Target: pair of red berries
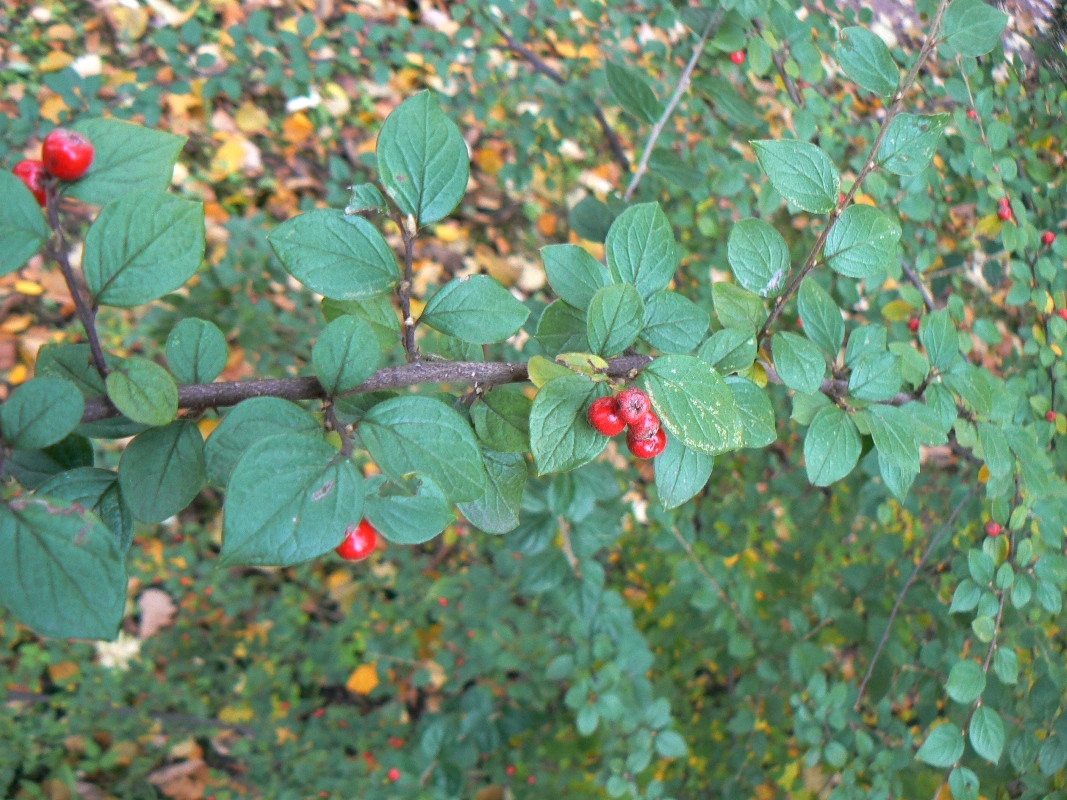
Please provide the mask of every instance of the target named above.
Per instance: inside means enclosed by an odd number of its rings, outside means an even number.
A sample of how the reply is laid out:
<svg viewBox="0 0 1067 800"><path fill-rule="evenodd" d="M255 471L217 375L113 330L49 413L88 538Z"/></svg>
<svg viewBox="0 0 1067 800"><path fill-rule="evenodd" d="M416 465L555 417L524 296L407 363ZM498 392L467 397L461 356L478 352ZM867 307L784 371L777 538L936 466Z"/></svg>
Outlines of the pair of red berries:
<svg viewBox="0 0 1067 800"><path fill-rule="evenodd" d="M362 519L358 525L349 527L345 532L345 538L335 549L336 553L344 560L355 561L360 561L368 557L374 550L377 544L378 532L368 520Z"/></svg>
<svg viewBox="0 0 1067 800"><path fill-rule="evenodd" d="M1002 528L1000 524L993 520L988 520L984 527L984 530L987 536L994 537L1000 534Z"/></svg>
<svg viewBox="0 0 1067 800"><path fill-rule="evenodd" d="M736 65L742 64L745 58L745 50L739 50L730 53L729 58L732 63Z"/></svg>
<svg viewBox="0 0 1067 800"><path fill-rule="evenodd" d="M623 390L614 396L598 398L591 403L587 413L590 424L600 433L607 436L615 436L627 428L627 446L633 455L642 459L649 459L661 453L666 446L666 432L661 428L659 418L652 412L648 395L640 389L634 387Z"/></svg>
<svg viewBox="0 0 1067 800"><path fill-rule="evenodd" d="M998 209L997 214L1000 219L1004 221L1012 220L1013 214L1010 205L1010 200L1006 195L998 199Z"/></svg>
<svg viewBox="0 0 1067 800"><path fill-rule="evenodd" d="M42 142L42 159L25 159L17 163L12 171L27 187L34 195L40 205L44 206L46 202L45 180L50 175L62 181L73 181L82 177L90 167L94 156L94 149L89 139L79 132L61 128L57 128L50 132Z"/></svg>

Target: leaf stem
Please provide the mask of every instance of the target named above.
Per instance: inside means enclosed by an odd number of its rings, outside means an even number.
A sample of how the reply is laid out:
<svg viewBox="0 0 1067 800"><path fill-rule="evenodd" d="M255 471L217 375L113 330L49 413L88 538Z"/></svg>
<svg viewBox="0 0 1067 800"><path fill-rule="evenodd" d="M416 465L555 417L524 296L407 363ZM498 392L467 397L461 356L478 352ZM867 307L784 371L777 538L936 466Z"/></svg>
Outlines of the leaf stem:
<svg viewBox="0 0 1067 800"><path fill-rule="evenodd" d="M415 331L416 323L411 314L411 294L413 275L413 252L415 236L415 231L408 231L408 226L402 222L401 227L405 249L405 256L404 277L399 287L399 298L403 320L402 341L408 362L414 362L419 358L415 343Z"/></svg>

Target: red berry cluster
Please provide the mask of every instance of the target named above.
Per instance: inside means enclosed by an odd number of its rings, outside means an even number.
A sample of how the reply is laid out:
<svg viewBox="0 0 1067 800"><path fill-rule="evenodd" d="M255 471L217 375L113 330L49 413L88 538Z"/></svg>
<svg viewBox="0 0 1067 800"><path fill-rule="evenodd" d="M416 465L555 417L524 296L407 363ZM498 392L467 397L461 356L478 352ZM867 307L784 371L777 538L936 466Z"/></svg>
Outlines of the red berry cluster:
<svg viewBox="0 0 1067 800"><path fill-rule="evenodd" d="M44 206L46 202L45 180L49 176L66 181L73 181L82 177L90 167L94 156L94 149L89 139L79 132L58 128L50 132L45 138L42 145L42 159L25 159L17 163L12 171L32 192L40 205Z"/></svg>
<svg viewBox="0 0 1067 800"><path fill-rule="evenodd" d="M357 525L349 527L345 532L345 537L341 543L336 549L337 554L343 559L351 561L359 561L368 557L376 547L378 532L371 523L364 519Z"/></svg>
<svg viewBox="0 0 1067 800"><path fill-rule="evenodd" d="M597 431L606 436L615 436L628 426L627 445L631 453L638 458L647 459L660 454L666 446L666 434L660 425L660 420L651 409L648 395L639 388L628 388L611 397L601 397L591 403L588 410L588 421Z"/></svg>
<svg viewBox="0 0 1067 800"><path fill-rule="evenodd" d="M997 214L1000 219L1004 221L1012 220L1013 214L1010 204L1010 199L1006 196L1002 196L998 201L998 209Z"/></svg>

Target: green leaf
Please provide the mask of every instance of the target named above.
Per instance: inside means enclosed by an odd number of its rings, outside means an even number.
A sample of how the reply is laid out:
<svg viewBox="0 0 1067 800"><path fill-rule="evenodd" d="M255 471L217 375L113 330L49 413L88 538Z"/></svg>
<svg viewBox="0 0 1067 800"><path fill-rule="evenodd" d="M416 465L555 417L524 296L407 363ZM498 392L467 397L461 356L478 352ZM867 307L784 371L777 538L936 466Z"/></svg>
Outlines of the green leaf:
<svg viewBox="0 0 1067 800"><path fill-rule="evenodd" d="M682 354L691 352L702 340L710 323L710 314L685 296L669 290L663 290L650 296L645 304L644 328L641 332L641 339L660 352Z"/></svg>
<svg viewBox="0 0 1067 800"><path fill-rule="evenodd" d="M13 448L30 450L41 449L61 441L79 425L84 409L84 400L76 385L59 377L35 377L17 387L0 409L0 423L4 437Z"/></svg>
<svg viewBox="0 0 1067 800"><path fill-rule="evenodd" d="M133 538L133 515L121 493L117 472L91 467L78 467L58 474L38 487L37 493L53 499L75 504L96 514L114 535L121 554L126 553Z"/></svg>
<svg viewBox="0 0 1067 800"><path fill-rule="evenodd" d="M886 352L881 354L867 353L857 361L849 377L848 388L849 394L858 399L875 402L889 400L900 390L902 381L900 359L891 353Z"/></svg>
<svg viewBox="0 0 1067 800"><path fill-rule="evenodd" d="M400 325L398 316L388 294L380 294L361 300L332 300L325 297L322 302L322 311L327 322L331 322L335 319L346 314L357 316L369 324L377 338L381 351L386 352L399 342Z"/></svg>
<svg viewBox="0 0 1067 800"><path fill-rule="evenodd" d="M828 156L816 145L795 140L784 139L780 140L763 140L751 142L761 166L775 189L784 197L801 209L815 213L827 213L836 206L840 181L838 171Z"/></svg>
<svg viewBox="0 0 1067 800"><path fill-rule="evenodd" d="M529 309L518 300L498 281L487 275L475 275L469 277L453 279L440 288L429 300L420 319L434 329L474 344L489 344L503 341L519 330L529 316Z"/></svg>
<svg viewBox="0 0 1067 800"><path fill-rule="evenodd" d="M551 379L540 388L533 402L529 421L531 448L538 471L541 475L572 470L592 460L605 448L608 439L590 426L587 417L587 409L590 402L607 389L581 375L573 374Z"/></svg>
<svg viewBox="0 0 1067 800"><path fill-rule="evenodd" d="M486 477L477 440L467 421L449 405L428 397L405 396L388 400L373 407L363 418L358 429L364 444L379 468L396 483L414 471L425 474L442 489L451 502L472 501L484 492Z"/></svg>
<svg viewBox="0 0 1067 800"><path fill-rule="evenodd" d="M0 196L5 200L0 205L0 276L5 275L23 266L27 260L37 253L49 239L51 232L37 200L21 180L8 171L0 171Z"/></svg>
<svg viewBox="0 0 1067 800"><path fill-rule="evenodd" d="M197 426L189 420L179 420L162 427L151 428L137 435L123 452L119 468L120 487L135 517L145 523L157 523L177 514L192 502L206 481L203 440Z"/></svg>
<svg viewBox="0 0 1067 800"><path fill-rule="evenodd" d="M1015 460L1009 448L1008 441L1002 430L998 427L986 422L978 422L977 427L979 441L981 445L983 458L992 476L1009 476L1014 472Z"/></svg>
<svg viewBox="0 0 1067 800"><path fill-rule="evenodd" d="M1000 38L1009 18L1005 13L978 0L954 0L948 7L944 16L941 32L943 41L954 51L962 56L977 57L985 55L1001 44Z"/></svg>
<svg viewBox="0 0 1067 800"><path fill-rule="evenodd" d="M86 638L111 639L116 637L125 606L127 580L122 556L115 536L91 513L62 501L37 495L17 498L0 507L0 549L6 556L0 560L0 599L18 619L42 635L58 638Z"/></svg>
<svg viewBox="0 0 1067 800"><path fill-rule="evenodd" d="M180 287L194 275L206 252L203 204L148 190L130 193L108 203L87 232L84 244L83 269L90 296L94 303L123 307L130 307L150 302Z"/></svg>
<svg viewBox="0 0 1067 800"><path fill-rule="evenodd" d="M979 800L979 780L973 771L965 767L956 767L951 772L948 778L948 784L953 800Z"/></svg>
<svg viewBox="0 0 1067 800"><path fill-rule="evenodd" d="M746 329L724 328L715 333L702 345L697 353L698 357L706 361L721 374L728 374L746 369L753 364L756 354L756 344L754 331Z"/></svg>
<svg viewBox="0 0 1067 800"><path fill-rule="evenodd" d="M816 393L821 385L826 368L825 359L817 346L807 338L790 332L778 332L772 338L773 365L779 376L787 387L806 394Z"/></svg>
<svg viewBox="0 0 1067 800"><path fill-rule="evenodd" d="M586 313L560 300L556 300L547 306L539 319L535 335L538 341L549 355L554 356L564 352L586 352L590 349L586 331Z"/></svg>
<svg viewBox="0 0 1067 800"><path fill-rule="evenodd" d="M674 275L678 261L678 251L670 224L658 203L646 203L632 206L619 215L612 224L605 242L607 264L615 281L631 284L636 287L644 299L667 287Z"/></svg>
<svg viewBox="0 0 1067 800"><path fill-rule="evenodd" d="M828 233L823 254L829 266L840 274L854 278L869 278L880 274L893 260L901 234L901 227L882 211L868 205L858 204L847 207Z"/></svg>
<svg viewBox="0 0 1067 800"><path fill-rule="evenodd" d="M737 285L724 281L713 283L713 303L716 315L723 326L727 328L748 329L754 332L758 330L767 318L767 312L763 302L757 295Z"/></svg>
<svg viewBox="0 0 1067 800"><path fill-rule="evenodd" d="M908 176L921 174L932 158L943 129L950 118L949 114L919 115L900 113L889 124L878 151L877 162L888 171L894 174Z"/></svg>
<svg viewBox="0 0 1067 800"><path fill-rule="evenodd" d="M221 373L227 363L228 350L225 338L217 326L206 320L195 318L187 318L180 321L171 331L166 342L166 354L168 366L177 381L188 384L213 382Z"/></svg>
<svg viewBox="0 0 1067 800"><path fill-rule="evenodd" d="M164 368L147 359L134 357L126 359L107 375L106 384L108 397L118 410L131 420L150 426L165 425L176 417L178 406L178 390L173 378Z"/></svg>
<svg viewBox="0 0 1067 800"><path fill-rule="evenodd" d="M607 205L593 196L587 195L570 210L568 216L568 223L571 229L581 238L596 242L603 243L616 216Z"/></svg>
<svg viewBox="0 0 1067 800"><path fill-rule="evenodd" d="M696 169L684 159L671 150L657 147L653 151L648 160L648 168L650 172L684 189L696 189L704 184L705 177L701 169Z"/></svg>
<svg viewBox="0 0 1067 800"><path fill-rule="evenodd" d="M996 649L993 664L996 675L1001 682L1007 685L1015 685L1018 681L1018 659L1015 650L1001 646Z"/></svg>
<svg viewBox="0 0 1067 800"><path fill-rule="evenodd" d="M318 557L336 547L344 538L346 529L359 523L363 516L364 493L362 476L354 464L322 439L301 434L284 433L266 437L252 444L239 459L230 478L225 504L221 564L287 566Z"/></svg>
<svg viewBox="0 0 1067 800"><path fill-rule="evenodd" d="M840 350L844 336L844 324L840 309L828 293L813 278L807 277L801 284L798 295L798 309L801 322L806 336L822 349L824 353L832 358L836 358Z"/></svg>
<svg viewBox="0 0 1067 800"><path fill-rule="evenodd" d="M914 434L914 429L909 415L897 407L885 405L874 405L863 412L878 451L894 466L903 470L916 473L919 471L919 449Z"/></svg>
<svg viewBox="0 0 1067 800"><path fill-rule="evenodd" d="M590 348L594 353L607 357L618 354L636 340L644 325L645 308L641 296L633 286L628 284L616 284L599 289L592 298L587 311L587 329Z"/></svg>
<svg viewBox="0 0 1067 800"><path fill-rule="evenodd" d="M171 184L176 160L186 141L185 137L110 118L99 118L79 122L72 126L92 140L94 156L87 174L65 189L69 195L92 204L101 205L135 192L162 193Z"/></svg>
<svg viewBox="0 0 1067 800"><path fill-rule="evenodd" d="M742 445L743 430L735 398L723 378L706 362L693 356L681 355L668 355L654 359L638 378L638 383L649 395L653 406L666 430L688 447L712 455L735 449Z"/></svg>
<svg viewBox="0 0 1067 800"><path fill-rule="evenodd" d="M373 183L362 183L350 187L351 193L350 199L344 210L345 215L352 215L367 211L383 213L388 211L385 199L378 188Z"/></svg>
<svg viewBox="0 0 1067 800"><path fill-rule="evenodd" d="M759 448L766 447L777 439L774 411L767 393L750 380L737 376L728 376L725 380L735 398L742 427L742 447L751 448Z"/></svg>
<svg viewBox="0 0 1067 800"><path fill-rule="evenodd" d="M916 758L936 768L946 769L954 765L962 756L964 749L964 739L960 730L954 723L948 722L935 727L930 732L916 754Z"/></svg>
<svg viewBox="0 0 1067 800"><path fill-rule="evenodd" d="M242 454L254 443L269 436L284 433L300 433L318 436L322 430L318 421L310 414L292 402L274 397L257 397L245 400L229 411L208 438L204 448L205 452L207 474L213 483L224 487L229 481L231 472Z"/></svg>
<svg viewBox="0 0 1067 800"><path fill-rule="evenodd" d="M533 402L515 387L500 386L487 393L471 407L471 418L475 431L486 447L496 451L514 453L521 453L530 450L529 427L529 418Z"/></svg>
<svg viewBox="0 0 1067 800"><path fill-rule="evenodd" d="M587 308L597 290L611 284L613 279L606 266L580 246L571 244L557 244L543 247L540 251L548 282L558 297L573 307L583 310Z"/></svg>
<svg viewBox="0 0 1067 800"><path fill-rule="evenodd" d="M367 479L364 515L385 538L397 544L410 545L420 544L433 538L443 531L455 518L452 508L441 489L427 476L415 474L398 483L388 482L380 474Z"/></svg>
<svg viewBox="0 0 1067 800"><path fill-rule="evenodd" d="M525 458L519 453L505 453L483 448L482 454L487 476L486 488L482 496L475 500L457 505L459 510L469 522L482 531L492 534L504 534L519 526L522 497L528 474Z"/></svg>
<svg viewBox="0 0 1067 800"><path fill-rule="evenodd" d="M899 70L885 42L878 36L865 28L854 26L842 29L836 49L836 58L845 72L857 85L882 97L892 95L897 89L900 77Z"/></svg>
<svg viewBox="0 0 1067 800"><path fill-rule="evenodd" d="M469 178L469 160L467 147L458 127L443 112L431 92L424 90L407 99L391 112L382 127L377 140L377 162L380 181L405 216L413 216L418 226L433 223L447 216L463 198Z"/></svg>
<svg viewBox="0 0 1067 800"><path fill-rule="evenodd" d="M946 691L951 698L957 702L966 705L972 703L981 696L986 684L986 677L980 664L970 659L962 659L954 664L949 674L946 686Z"/></svg>
<svg viewBox="0 0 1067 800"><path fill-rule="evenodd" d="M687 754L688 750L684 739L678 732L671 730L665 730L658 733L655 739L655 747L657 752L663 757L673 759L682 758Z"/></svg>
<svg viewBox="0 0 1067 800"><path fill-rule="evenodd" d="M919 338L924 348L932 366L941 371L948 369L959 357L959 340L957 332L947 309L942 309L923 316L920 321Z"/></svg>
<svg viewBox="0 0 1067 800"><path fill-rule="evenodd" d="M885 485L892 495L903 503L914 480L918 473L918 469L903 468L887 460L883 453L879 451L877 459L880 474Z"/></svg>
<svg viewBox="0 0 1067 800"><path fill-rule="evenodd" d="M704 487L710 477L714 462L713 456L687 447L676 437L668 437L664 451L654 458L654 470L657 493L661 504L668 509L676 508L691 498Z"/></svg>
<svg viewBox="0 0 1067 800"><path fill-rule="evenodd" d="M663 111L662 105L656 97L648 82L647 75L643 71L609 61L605 65L607 82L613 96L625 110L643 122L655 123Z"/></svg>
<svg viewBox="0 0 1067 800"><path fill-rule="evenodd" d="M1002 719L996 710L987 705L980 705L973 713L968 729L969 740L975 752L981 757L995 764L999 761L1003 750L1005 733Z"/></svg>
<svg viewBox="0 0 1067 800"><path fill-rule="evenodd" d="M315 373L327 394L332 396L355 388L374 373L380 363L381 353L377 339L370 325L355 315L344 315L331 322L321 333L316 340L312 350L312 361Z"/></svg>
<svg viewBox="0 0 1067 800"><path fill-rule="evenodd" d="M862 450L862 444L854 422L842 409L832 405L827 405L817 412L812 420L805 437L804 446L805 465L809 481L815 486L828 486L845 477L854 469Z"/></svg>
<svg viewBox="0 0 1067 800"><path fill-rule="evenodd" d="M350 300L368 298L392 290L400 276L395 255L379 231L366 219L357 215L346 216L343 212L333 209L317 209L290 219L274 230L268 237L269 243L285 269L308 288L334 300Z"/></svg>
<svg viewBox="0 0 1067 800"><path fill-rule="evenodd" d="M950 613L956 613L972 611L977 607L982 592L979 586L969 579L963 579L954 592L950 607Z"/></svg>
<svg viewBox="0 0 1067 800"><path fill-rule="evenodd" d="M751 218L740 221L733 226L728 240L727 253L728 260L737 282L746 289L763 297L776 296L783 288L790 269L789 250L785 241L775 228L763 220Z"/></svg>

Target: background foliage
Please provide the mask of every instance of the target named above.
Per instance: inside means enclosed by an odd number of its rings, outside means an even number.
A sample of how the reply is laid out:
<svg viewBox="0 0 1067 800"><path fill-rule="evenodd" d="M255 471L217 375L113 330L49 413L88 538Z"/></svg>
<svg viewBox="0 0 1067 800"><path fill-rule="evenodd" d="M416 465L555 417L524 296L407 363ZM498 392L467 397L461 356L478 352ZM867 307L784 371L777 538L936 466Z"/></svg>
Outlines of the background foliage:
<svg viewBox="0 0 1067 800"><path fill-rule="evenodd" d="M521 334L491 349L493 359L524 360L549 352L537 326L552 296L539 247L579 241L596 256L647 140L705 29L711 33L679 105L660 135L632 201L660 203L681 253L672 286L711 316L714 333L699 355L765 384L774 408L775 442L717 455L709 483L694 496L660 497L666 482L615 446L583 468L527 481L518 528L495 537L462 520L425 545L388 547L354 568L329 556L285 569L221 566L221 494L207 488L180 514L130 528L127 605L118 641L94 644L42 638L0 611L0 681L8 697L0 723L0 783L8 797L533 797L552 790L574 797L957 797L1063 797L1067 719L1059 714L1067 668L1060 632L1063 582L1063 374L1066 238L1041 246L1040 232L1061 228L1065 86L1049 64L973 44L998 35L999 25L966 30L932 55L902 107L942 133L914 129L897 168L873 172L851 196L895 87L886 72L915 62L923 31L877 29L892 41L890 63L850 64L842 39L862 50L869 11L761 0L725 3L721 14L663 4L425 4L154 2L13 4L0 11L0 159L7 169L57 124L109 115L189 137L175 170L172 195L205 202L207 260L183 288L136 310L104 305L97 322L107 352L161 361L174 325L192 316L215 323L227 339L222 379L311 373L313 341L341 308L323 305L281 267L266 237L299 212L346 206L349 186L378 178L374 141L390 111L421 88L431 88L471 150L471 179L459 208L421 235L413 253L417 299L456 276L486 273L510 288L529 313ZM749 141L817 142L858 210L875 205L888 214L887 248L816 268L754 368L755 349L720 329L744 329L752 302L721 287L764 288L784 261L796 274L837 201L835 184L813 203L776 178L772 152ZM854 435L860 465L841 481L812 439L837 408L813 390L804 358L842 343L813 313L824 297L844 311L847 359L828 378L846 380L851 408L929 386L924 358L941 370L942 401L963 411L948 440L912 442L918 473L879 463L878 411ZM53 264L38 258L4 277L0 350L6 396L35 373L43 344L78 341L72 298ZM483 348L428 330L419 346L442 357L481 360ZM53 449L17 475L27 487L85 458ZM374 326L390 364L404 360L391 323ZM96 466L117 468L121 447L98 439ZM1007 530L987 539L982 527L992 517ZM977 3L956 0L955 13L981 14ZM403 251L399 228L384 226L390 245ZM218 423L211 411L197 422L204 436ZM1011 220L997 218L1000 197L1010 198ZM829 238L826 256L849 248ZM917 3L927 23L935 5Z"/></svg>

